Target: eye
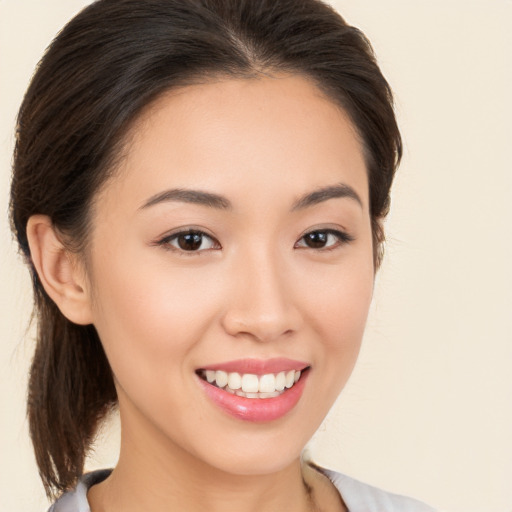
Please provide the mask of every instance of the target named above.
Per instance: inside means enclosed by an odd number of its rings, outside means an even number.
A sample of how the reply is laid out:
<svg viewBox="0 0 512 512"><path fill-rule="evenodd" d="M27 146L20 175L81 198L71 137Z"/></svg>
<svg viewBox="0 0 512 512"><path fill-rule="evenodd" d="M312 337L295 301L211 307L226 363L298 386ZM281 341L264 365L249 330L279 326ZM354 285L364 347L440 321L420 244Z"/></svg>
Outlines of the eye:
<svg viewBox="0 0 512 512"><path fill-rule="evenodd" d="M195 230L187 230L167 236L157 243L158 245L162 245L171 249L179 251L192 252L199 252L205 250L216 249L220 249L220 244L214 239L212 237L201 231Z"/></svg>
<svg viewBox="0 0 512 512"><path fill-rule="evenodd" d="M299 248L324 249L333 249L340 245L353 241L353 237L346 233L338 230L328 229L319 229L307 233L301 237L294 247Z"/></svg>

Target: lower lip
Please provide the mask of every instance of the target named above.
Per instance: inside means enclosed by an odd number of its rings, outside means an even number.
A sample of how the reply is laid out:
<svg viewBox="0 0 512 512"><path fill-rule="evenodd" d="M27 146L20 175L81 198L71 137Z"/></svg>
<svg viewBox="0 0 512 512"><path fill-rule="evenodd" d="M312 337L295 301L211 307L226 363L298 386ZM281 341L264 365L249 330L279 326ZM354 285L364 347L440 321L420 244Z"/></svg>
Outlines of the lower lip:
<svg viewBox="0 0 512 512"><path fill-rule="evenodd" d="M277 397L261 399L257 398L252 399L238 396L223 390L209 383L198 377L199 381L208 397L218 406L227 413L239 419L251 422L267 422L279 419L284 416L294 408L302 395L309 372L309 369L302 372L301 377L293 386L285 391Z"/></svg>

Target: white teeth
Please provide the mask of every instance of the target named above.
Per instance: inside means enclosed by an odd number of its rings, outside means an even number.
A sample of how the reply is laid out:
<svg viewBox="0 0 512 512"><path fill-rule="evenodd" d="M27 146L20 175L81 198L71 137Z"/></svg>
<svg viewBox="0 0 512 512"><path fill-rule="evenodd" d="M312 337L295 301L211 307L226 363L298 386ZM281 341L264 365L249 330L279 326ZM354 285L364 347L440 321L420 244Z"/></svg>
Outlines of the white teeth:
<svg viewBox="0 0 512 512"><path fill-rule="evenodd" d="M268 393L264 392L254 393L246 393L240 390L233 391L228 388L226 388L226 392L227 391L238 396L240 396L245 398L258 399L273 398L278 396L282 393L275 391L277 392Z"/></svg>
<svg viewBox="0 0 512 512"><path fill-rule="evenodd" d="M225 387L228 382L228 374L223 371L219 370L217 371L216 372L216 382L217 386L221 388Z"/></svg>
<svg viewBox="0 0 512 512"><path fill-rule="evenodd" d="M276 385L276 377L272 374L268 374L261 376L259 380L259 392L270 393L275 392L277 388Z"/></svg>
<svg viewBox="0 0 512 512"><path fill-rule="evenodd" d="M287 372L282 371L276 374L267 374L258 376L254 374L242 374L235 372L229 373L222 370L204 370L202 375L208 382L233 394L249 398L271 398L280 395L284 390L292 387L300 378L301 374L301 370L291 370Z"/></svg>
<svg viewBox="0 0 512 512"><path fill-rule="evenodd" d="M242 391L249 393L249 392L256 393L259 391L259 380L257 375L251 374L244 374L242 377Z"/></svg>
<svg viewBox="0 0 512 512"><path fill-rule="evenodd" d="M275 390L278 391L283 391L285 387L286 381L285 372L281 372L277 374L275 384ZM294 372L292 369L291 372L288 372L293 374Z"/></svg>
<svg viewBox="0 0 512 512"><path fill-rule="evenodd" d="M229 374L228 375L228 387L234 390L240 389L242 386L242 378L240 374L238 373L231 373Z"/></svg>
<svg viewBox="0 0 512 512"><path fill-rule="evenodd" d="M279 396L281 393L277 391L273 392L263 393L260 392L259 394L259 398L271 398Z"/></svg>
<svg viewBox="0 0 512 512"><path fill-rule="evenodd" d="M286 388L291 388L293 385L295 381L294 379L295 377L295 371L292 370L286 373L285 381L285 384Z"/></svg>

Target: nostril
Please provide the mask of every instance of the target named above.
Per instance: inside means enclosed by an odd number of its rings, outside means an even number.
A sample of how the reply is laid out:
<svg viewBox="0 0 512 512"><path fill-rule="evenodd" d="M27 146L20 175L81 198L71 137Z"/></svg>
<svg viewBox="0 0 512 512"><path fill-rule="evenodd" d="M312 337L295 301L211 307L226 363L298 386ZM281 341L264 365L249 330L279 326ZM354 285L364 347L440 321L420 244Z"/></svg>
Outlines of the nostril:
<svg viewBox="0 0 512 512"><path fill-rule="evenodd" d="M258 315L257 311L253 310L246 313L239 311L232 311L224 317L222 323L225 330L229 335L240 338L250 338L260 342L271 342L281 338L293 336L297 331L299 323L288 314L270 316Z"/></svg>

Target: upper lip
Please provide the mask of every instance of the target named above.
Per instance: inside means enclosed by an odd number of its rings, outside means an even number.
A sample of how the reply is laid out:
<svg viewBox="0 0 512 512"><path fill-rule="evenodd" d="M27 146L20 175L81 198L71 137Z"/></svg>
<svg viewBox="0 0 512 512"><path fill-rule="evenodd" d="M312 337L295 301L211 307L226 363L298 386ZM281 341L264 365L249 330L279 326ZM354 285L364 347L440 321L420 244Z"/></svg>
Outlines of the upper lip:
<svg viewBox="0 0 512 512"><path fill-rule="evenodd" d="M202 370L220 370L228 373L235 372L243 374L247 373L261 375L293 370L303 370L311 365L305 362L286 358L258 359L246 358L248 359L242 359L229 361L207 365L200 368Z"/></svg>

